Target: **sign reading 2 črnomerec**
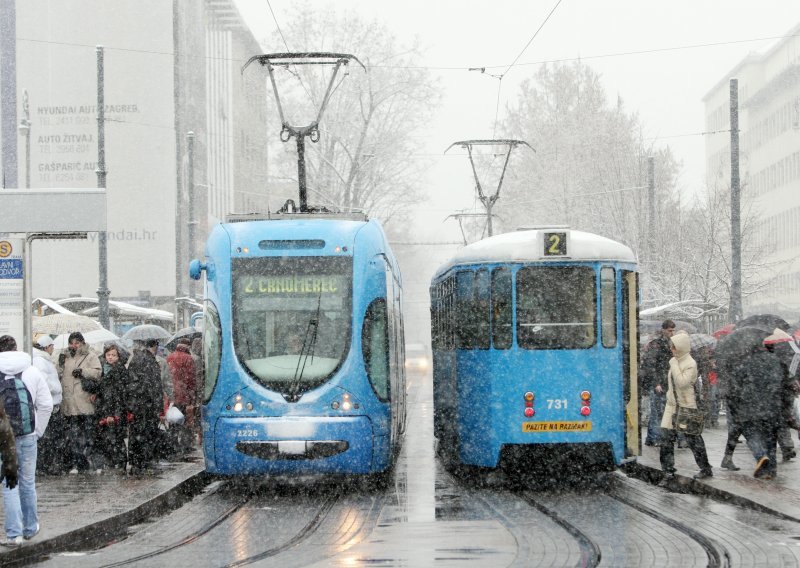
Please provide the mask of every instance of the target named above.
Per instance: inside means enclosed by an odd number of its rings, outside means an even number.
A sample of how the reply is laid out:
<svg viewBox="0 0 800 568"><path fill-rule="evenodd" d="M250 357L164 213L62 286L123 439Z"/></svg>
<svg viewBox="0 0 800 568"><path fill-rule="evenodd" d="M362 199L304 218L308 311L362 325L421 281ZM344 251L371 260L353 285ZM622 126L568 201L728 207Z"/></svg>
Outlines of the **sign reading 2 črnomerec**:
<svg viewBox="0 0 800 568"><path fill-rule="evenodd" d="M24 292L23 247L24 241L20 239L0 239L0 335L8 334L15 338L20 345L23 340Z"/></svg>

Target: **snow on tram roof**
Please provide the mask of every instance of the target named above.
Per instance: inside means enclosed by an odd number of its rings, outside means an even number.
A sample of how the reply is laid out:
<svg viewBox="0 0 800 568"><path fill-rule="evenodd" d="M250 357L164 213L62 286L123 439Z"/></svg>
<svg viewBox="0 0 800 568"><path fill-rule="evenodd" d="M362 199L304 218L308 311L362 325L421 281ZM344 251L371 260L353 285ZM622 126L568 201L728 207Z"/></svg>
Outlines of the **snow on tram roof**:
<svg viewBox="0 0 800 568"><path fill-rule="evenodd" d="M549 228L524 229L487 238L464 247L438 270L435 277L445 273L454 266L468 264L504 262L532 262L574 260L636 262L636 256L628 246L613 240L595 234L559 227ZM545 239L557 234L559 242L550 241L546 244ZM557 247L566 244L566 254ZM560 242L563 238L567 243ZM549 246L550 252L545 251Z"/></svg>

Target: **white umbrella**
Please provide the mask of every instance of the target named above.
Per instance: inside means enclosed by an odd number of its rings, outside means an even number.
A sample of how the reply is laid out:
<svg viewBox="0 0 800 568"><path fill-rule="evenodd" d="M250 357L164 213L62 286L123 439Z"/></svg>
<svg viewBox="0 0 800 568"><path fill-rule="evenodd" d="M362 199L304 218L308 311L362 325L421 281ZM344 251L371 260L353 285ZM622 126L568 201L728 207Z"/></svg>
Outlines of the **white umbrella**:
<svg viewBox="0 0 800 568"><path fill-rule="evenodd" d="M154 340L169 339L173 336L169 332L160 326L153 324L144 324L133 327L123 334L122 339L127 342Z"/></svg>
<svg viewBox="0 0 800 568"><path fill-rule="evenodd" d="M105 329L101 328L83 333L85 343L91 345L119 339L115 334ZM57 350L62 350L68 348L68 338L71 332L58 335L54 340L54 348Z"/></svg>
<svg viewBox="0 0 800 568"><path fill-rule="evenodd" d="M55 335L68 334L77 331L82 333L96 330L103 329L101 325L95 320L88 317L76 314L63 314L59 313L41 317L33 318L32 331L34 333Z"/></svg>

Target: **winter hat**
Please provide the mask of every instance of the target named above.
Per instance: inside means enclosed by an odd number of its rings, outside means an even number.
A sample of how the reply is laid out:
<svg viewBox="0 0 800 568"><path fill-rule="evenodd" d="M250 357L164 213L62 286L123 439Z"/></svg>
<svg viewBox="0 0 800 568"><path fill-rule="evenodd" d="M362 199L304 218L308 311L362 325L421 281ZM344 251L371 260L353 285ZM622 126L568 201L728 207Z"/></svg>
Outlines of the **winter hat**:
<svg viewBox="0 0 800 568"><path fill-rule="evenodd" d="M50 336L44 335L37 340L37 345L42 348L45 348L49 346L54 344L54 340L49 337Z"/></svg>

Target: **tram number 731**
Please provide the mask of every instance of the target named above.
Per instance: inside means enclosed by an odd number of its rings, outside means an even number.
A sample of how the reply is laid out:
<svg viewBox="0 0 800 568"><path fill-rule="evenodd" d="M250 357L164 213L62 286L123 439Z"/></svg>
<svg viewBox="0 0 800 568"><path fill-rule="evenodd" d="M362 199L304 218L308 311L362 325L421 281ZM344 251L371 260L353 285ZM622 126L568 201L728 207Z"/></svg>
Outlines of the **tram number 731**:
<svg viewBox="0 0 800 568"><path fill-rule="evenodd" d="M568 399L547 399L547 408L556 410L567 409L568 405Z"/></svg>

